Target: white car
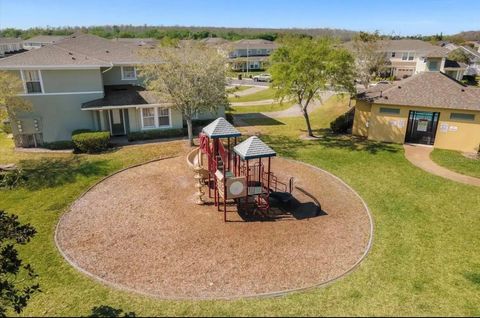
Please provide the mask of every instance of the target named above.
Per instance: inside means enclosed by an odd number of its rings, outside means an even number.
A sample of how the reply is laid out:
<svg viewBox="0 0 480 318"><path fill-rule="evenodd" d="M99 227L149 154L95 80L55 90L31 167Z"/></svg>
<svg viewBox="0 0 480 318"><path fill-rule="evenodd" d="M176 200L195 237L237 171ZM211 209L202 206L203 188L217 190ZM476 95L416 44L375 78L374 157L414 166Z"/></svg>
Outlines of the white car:
<svg viewBox="0 0 480 318"><path fill-rule="evenodd" d="M256 82L271 82L272 80L271 75L267 74L261 74L253 77L253 80Z"/></svg>

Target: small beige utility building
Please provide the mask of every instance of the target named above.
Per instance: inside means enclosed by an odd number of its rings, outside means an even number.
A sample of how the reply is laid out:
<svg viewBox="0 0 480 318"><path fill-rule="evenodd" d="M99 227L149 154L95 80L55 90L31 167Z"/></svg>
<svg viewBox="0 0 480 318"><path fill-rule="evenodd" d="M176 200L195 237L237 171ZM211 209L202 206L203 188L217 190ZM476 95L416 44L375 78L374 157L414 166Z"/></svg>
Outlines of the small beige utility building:
<svg viewBox="0 0 480 318"><path fill-rule="evenodd" d="M391 84L379 84L358 95L355 111L353 134L366 137L371 140L399 143L412 143L430 145L438 148L456 150L466 152L478 152L480 145L480 88L465 85L440 72L425 72Z"/></svg>

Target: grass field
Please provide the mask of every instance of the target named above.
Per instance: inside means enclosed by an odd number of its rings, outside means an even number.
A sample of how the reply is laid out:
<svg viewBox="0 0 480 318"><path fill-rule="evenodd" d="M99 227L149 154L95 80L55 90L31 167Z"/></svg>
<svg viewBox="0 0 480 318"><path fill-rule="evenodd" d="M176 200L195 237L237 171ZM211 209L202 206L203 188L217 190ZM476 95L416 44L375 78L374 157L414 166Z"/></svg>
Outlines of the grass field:
<svg viewBox="0 0 480 318"><path fill-rule="evenodd" d="M82 156L64 155L35 161L48 183L20 189L0 191L0 208L19 215L22 222L29 222L37 228L38 234L31 243L21 249L21 256L37 270L43 292L35 296L23 314L36 316L67 315L91 315L93 307L108 306L138 315L190 315L194 316L269 315L336 315L377 316L386 315L404 316L425 315L480 316L480 254L477 249L480 242L480 189L446 180L429 174L411 165L404 157L402 147L398 145L363 141L347 136L333 136L325 129L330 121L345 111L344 101L333 98L311 116L312 122L319 139L307 141L298 138L305 133L303 118L291 118L279 120L252 120L256 130L262 133L262 139L266 141L283 156L303 161L325 169L340 177L360 193L371 210L375 225L373 249L359 268L345 278L326 287L283 297L229 301L164 301L119 291L102 285L86 277L69 266L58 253L53 242L53 233L59 218L68 206L87 188L102 177L128 165L177 153L179 142L165 143L160 146L148 145L129 147L99 155ZM38 156L12 153L11 142L0 134L0 163L32 158L38 160Z"/></svg>
<svg viewBox="0 0 480 318"><path fill-rule="evenodd" d="M251 86L234 86L230 88L225 89L228 94L231 94L239 92L244 91L251 88Z"/></svg>
<svg viewBox="0 0 480 318"><path fill-rule="evenodd" d="M294 105L294 103L290 102L286 102L282 103L274 103L266 105L262 105L242 106L230 106L229 108L229 112L233 114L249 113L270 112L279 111L287 109Z"/></svg>
<svg viewBox="0 0 480 318"><path fill-rule="evenodd" d="M467 158L460 153L455 151L435 149L431 155L432 160L438 164L444 167L462 174L480 178L480 160L476 160Z"/></svg>
<svg viewBox="0 0 480 318"><path fill-rule="evenodd" d="M266 89L259 91L259 92L243 96L237 97L229 97L229 101L232 102L247 102L258 101L262 100L275 99L276 89L270 87Z"/></svg>

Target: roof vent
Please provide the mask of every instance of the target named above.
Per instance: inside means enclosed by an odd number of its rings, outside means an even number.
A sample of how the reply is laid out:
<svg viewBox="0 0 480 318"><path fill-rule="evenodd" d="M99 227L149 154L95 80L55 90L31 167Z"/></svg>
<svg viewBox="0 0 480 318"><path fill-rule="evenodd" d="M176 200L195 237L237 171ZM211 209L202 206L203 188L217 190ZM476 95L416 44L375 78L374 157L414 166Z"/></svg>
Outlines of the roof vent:
<svg viewBox="0 0 480 318"><path fill-rule="evenodd" d="M465 92L465 89L462 88L461 91L464 92Z"/></svg>
<svg viewBox="0 0 480 318"><path fill-rule="evenodd" d="M398 89L401 89L403 87L399 86L398 85Z"/></svg>
<svg viewBox="0 0 480 318"><path fill-rule="evenodd" d="M106 53L110 53L109 50L105 50Z"/></svg>
<svg viewBox="0 0 480 318"><path fill-rule="evenodd" d="M74 57L72 57L72 60L76 60L76 58Z"/></svg>
<svg viewBox="0 0 480 318"><path fill-rule="evenodd" d="M384 96L384 99L388 100L388 96Z"/></svg>
<svg viewBox="0 0 480 318"><path fill-rule="evenodd" d="M67 53L70 55L73 55L73 53L71 52Z"/></svg>

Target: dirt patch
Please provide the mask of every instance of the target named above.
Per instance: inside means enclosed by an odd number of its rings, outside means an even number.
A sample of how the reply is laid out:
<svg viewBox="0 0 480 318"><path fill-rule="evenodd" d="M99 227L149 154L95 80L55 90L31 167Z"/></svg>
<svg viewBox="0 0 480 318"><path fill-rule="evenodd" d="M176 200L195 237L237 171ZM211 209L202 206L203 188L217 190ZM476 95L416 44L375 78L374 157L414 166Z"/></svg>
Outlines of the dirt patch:
<svg viewBox="0 0 480 318"><path fill-rule="evenodd" d="M314 197L321 204L322 213L299 218L294 216L277 218L262 222L246 222L237 214L235 206L229 206L228 223L223 223L223 214L212 205L198 206L194 204L194 178L183 156L152 163L124 171L100 183L76 202L61 220L57 230L57 244L67 259L81 270L114 286L164 298L227 298L248 296L310 287L340 276L351 269L365 254L371 234L371 225L368 213L361 199L348 187L330 174L303 164L278 158L273 159L273 170L283 181L295 176L295 185ZM293 194L304 202L308 196L296 189Z"/></svg>

